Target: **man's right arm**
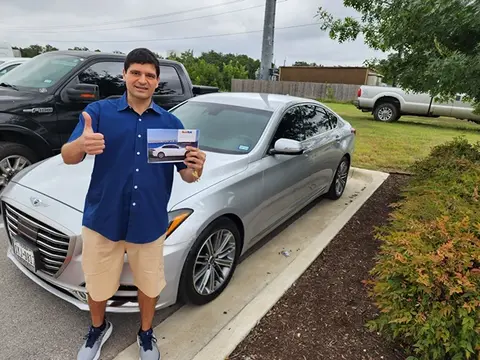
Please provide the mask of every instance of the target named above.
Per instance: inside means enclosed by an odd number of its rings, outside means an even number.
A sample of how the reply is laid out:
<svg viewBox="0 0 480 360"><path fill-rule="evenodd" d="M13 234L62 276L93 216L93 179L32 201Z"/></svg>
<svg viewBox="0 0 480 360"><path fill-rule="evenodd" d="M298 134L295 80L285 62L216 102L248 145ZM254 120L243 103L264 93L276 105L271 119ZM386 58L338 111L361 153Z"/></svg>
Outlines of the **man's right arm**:
<svg viewBox="0 0 480 360"><path fill-rule="evenodd" d="M97 110L96 103L92 103L86 107L86 109L79 116L79 120L69 139L66 144L63 145L61 149L61 154L65 164L78 164L86 157L85 142L85 137L84 135L86 132L93 133L92 122L97 123L98 114ZM86 111L89 115L89 119L85 120L84 114Z"/></svg>

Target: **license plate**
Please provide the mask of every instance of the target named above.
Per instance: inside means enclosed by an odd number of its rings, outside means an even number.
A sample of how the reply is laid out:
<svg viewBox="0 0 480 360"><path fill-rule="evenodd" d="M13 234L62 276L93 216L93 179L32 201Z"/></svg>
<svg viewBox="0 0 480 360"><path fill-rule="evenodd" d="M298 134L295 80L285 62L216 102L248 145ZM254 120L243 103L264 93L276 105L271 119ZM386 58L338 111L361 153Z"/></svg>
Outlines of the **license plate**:
<svg viewBox="0 0 480 360"><path fill-rule="evenodd" d="M15 255L22 260L29 266L33 269L36 269L36 264L34 251L26 246L21 242L17 240L13 239L13 247Z"/></svg>

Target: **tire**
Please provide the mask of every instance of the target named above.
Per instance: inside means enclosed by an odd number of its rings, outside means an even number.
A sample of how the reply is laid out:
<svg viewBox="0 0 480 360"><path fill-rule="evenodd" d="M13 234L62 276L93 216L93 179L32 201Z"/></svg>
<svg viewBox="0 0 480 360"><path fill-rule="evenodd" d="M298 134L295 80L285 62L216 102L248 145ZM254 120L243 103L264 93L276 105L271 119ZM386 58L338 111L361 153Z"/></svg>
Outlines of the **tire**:
<svg viewBox="0 0 480 360"><path fill-rule="evenodd" d="M398 120L400 116L399 115L399 111L398 107L395 104L387 102L385 103L381 103L376 106L373 112L374 119L377 121L388 122L394 122Z"/></svg>
<svg viewBox="0 0 480 360"><path fill-rule="evenodd" d="M242 242L240 233L237 227L233 221L225 217L220 217L210 224L199 236L190 250L185 262L182 272L179 289L179 297L182 301L196 305L203 305L212 301L220 295L229 283L233 275L237 265L242 246ZM200 265L196 265L197 257L206 251L206 247L204 246L209 238L220 230L227 230L233 237L230 244L235 244L235 252L231 259L232 263L229 271L220 286L208 294L202 294L197 290L202 280L198 280L194 285L194 271L198 274L203 267ZM215 240L211 242L215 247ZM211 284L210 280L206 285ZM206 258L204 261L207 262Z"/></svg>
<svg viewBox="0 0 480 360"><path fill-rule="evenodd" d="M329 190L326 195L327 198L333 200L337 200L342 197L343 194L347 185L348 180L348 176L350 168L350 162L348 157L344 156L337 167L336 171L331 184ZM340 180L340 178L344 179L343 185L340 190L337 184Z"/></svg>
<svg viewBox="0 0 480 360"><path fill-rule="evenodd" d="M159 152L157 155L158 158L162 158L166 156L165 155L163 152Z"/></svg>
<svg viewBox="0 0 480 360"><path fill-rule="evenodd" d="M0 141L0 163L4 162L8 158L11 165L16 157L26 161L26 165L22 167L22 169L35 163L40 160L33 150L26 146L22 144L10 142L6 142ZM0 188L0 192L4 187L21 169L17 171L12 167L12 172L6 173L0 172L0 177L1 181Z"/></svg>

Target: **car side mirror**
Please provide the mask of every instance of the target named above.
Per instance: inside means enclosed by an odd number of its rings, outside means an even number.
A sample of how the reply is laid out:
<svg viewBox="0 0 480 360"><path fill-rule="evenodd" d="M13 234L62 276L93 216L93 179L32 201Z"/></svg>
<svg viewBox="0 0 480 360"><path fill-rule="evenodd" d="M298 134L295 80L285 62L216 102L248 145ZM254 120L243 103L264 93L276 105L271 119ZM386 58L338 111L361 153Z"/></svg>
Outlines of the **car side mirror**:
<svg viewBox="0 0 480 360"><path fill-rule="evenodd" d="M270 151L270 154L275 155L275 154L292 155L299 155L303 153L304 149L301 143L301 142L295 140L283 138L280 138L275 142L274 147L275 148Z"/></svg>
<svg viewBox="0 0 480 360"><path fill-rule="evenodd" d="M72 101L77 102L91 102L99 100L100 97L99 92L99 86L91 84L86 84L80 83L82 84L77 84L71 87L66 90L68 98Z"/></svg>

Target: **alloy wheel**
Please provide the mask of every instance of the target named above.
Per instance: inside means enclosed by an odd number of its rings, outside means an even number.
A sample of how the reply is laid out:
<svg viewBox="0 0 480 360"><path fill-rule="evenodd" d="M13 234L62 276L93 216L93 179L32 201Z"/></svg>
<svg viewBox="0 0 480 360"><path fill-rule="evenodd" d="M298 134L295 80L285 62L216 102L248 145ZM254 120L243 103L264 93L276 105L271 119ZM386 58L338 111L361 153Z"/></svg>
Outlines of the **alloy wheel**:
<svg viewBox="0 0 480 360"><path fill-rule="evenodd" d="M26 157L19 155L12 155L6 157L0 161L0 191L4 189L15 175L19 172L26 167L31 165L31 163Z"/></svg>
<svg viewBox="0 0 480 360"><path fill-rule="evenodd" d="M235 237L231 231L226 229L219 229L208 237L201 247L197 255L193 269L193 284L196 292L201 295L208 295L213 293L221 287L227 279L234 265L237 248L236 244Z"/></svg>
<svg viewBox="0 0 480 360"><path fill-rule="evenodd" d="M349 168L347 160L343 160L339 166L337 173L337 175L335 181L335 191L337 195L338 196L342 194L345 189L347 181Z"/></svg>

